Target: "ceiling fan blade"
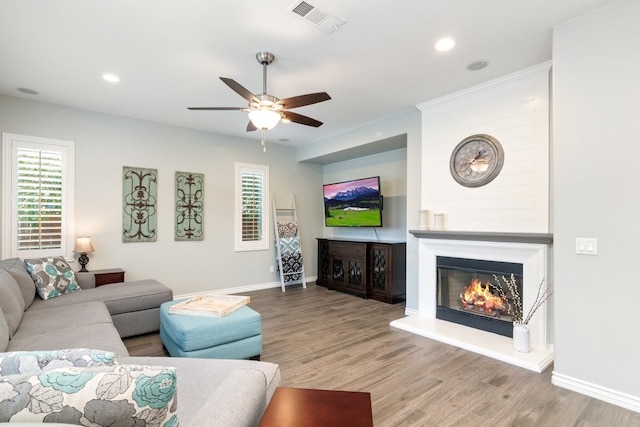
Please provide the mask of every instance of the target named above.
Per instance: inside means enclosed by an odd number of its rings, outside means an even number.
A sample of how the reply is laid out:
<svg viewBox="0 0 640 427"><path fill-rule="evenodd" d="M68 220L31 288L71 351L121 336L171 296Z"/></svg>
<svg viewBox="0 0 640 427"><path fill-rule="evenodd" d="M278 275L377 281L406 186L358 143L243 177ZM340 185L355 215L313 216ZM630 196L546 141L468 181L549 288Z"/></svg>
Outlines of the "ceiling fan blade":
<svg viewBox="0 0 640 427"><path fill-rule="evenodd" d="M246 130L247 132L256 131L257 129L257 128L253 123L252 121L249 121Z"/></svg>
<svg viewBox="0 0 640 427"><path fill-rule="evenodd" d="M283 120L314 127L320 127L323 123L319 121L309 117L303 115L288 111L282 111Z"/></svg>
<svg viewBox="0 0 640 427"><path fill-rule="evenodd" d="M188 107L189 110L240 110L240 111L245 109L247 107Z"/></svg>
<svg viewBox="0 0 640 427"><path fill-rule="evenodd" d="M332 98L325 92L317 92L319 93L314 93L297 96L283 99L278 102L283 106L284 109L290 109L300 107L317 103L329 100Z"/></svg>
<svg viewBox="0 0 640 427"><path fill-rule="evenodd" d="M234 80L229 78L221 77L220 78L223 82L233 90L245 99L250 102L255 102L260 103L257 97L252 93Z"/></svg>

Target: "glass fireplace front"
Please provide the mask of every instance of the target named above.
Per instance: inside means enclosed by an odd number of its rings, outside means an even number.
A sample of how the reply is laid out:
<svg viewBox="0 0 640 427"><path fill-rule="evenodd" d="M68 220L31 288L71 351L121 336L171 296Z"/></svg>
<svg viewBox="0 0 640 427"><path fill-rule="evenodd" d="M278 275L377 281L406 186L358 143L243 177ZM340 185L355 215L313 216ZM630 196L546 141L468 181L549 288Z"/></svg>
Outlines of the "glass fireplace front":
<svg viewBox="0 0 640 427"><path fill-rule="evenodd" d="M437 266L437 299L436 318L483 330L512 338L513 330L511 316L508 312L508 307L514 303L508 290L502 279L503 275L508 280L513 274L517 284L518 294L522 296L523 270L523 264L471 259L436 256ZM499 291L498 285L504 285L504 294Z"/></svg>

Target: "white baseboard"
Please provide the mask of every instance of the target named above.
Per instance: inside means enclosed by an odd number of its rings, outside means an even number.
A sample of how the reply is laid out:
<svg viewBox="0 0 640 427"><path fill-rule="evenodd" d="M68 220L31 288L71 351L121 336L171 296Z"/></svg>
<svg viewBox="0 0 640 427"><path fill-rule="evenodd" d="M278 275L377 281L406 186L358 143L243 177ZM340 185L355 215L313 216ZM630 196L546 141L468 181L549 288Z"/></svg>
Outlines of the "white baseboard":
<svg viewBox="0 0 640 427"><path fill-rule="evenodd" d="M179 295L174 295L174 299L191 298L199 295L210 294L221 294L225 295L242 293L273 288L280 288L281 284L278 281L274 282L250 285L206 291ZM312 283L317 280L317 276L306 276L306 283ZM299 282L292 282L291 284L301 283Z"/></svg>
<svg viewBox="0 0 640 427"><path fill-rule="evenodd" d="M640 397L631 395L614 390L571 377L555 372L552 373L552 383L557 386L564 388L622 407L636 412L640 412Z"/></svg>
<svg viewBox="0 0 640 427"><path fill-rule="evenodd" d="M405 315L407 316L416 315L418 314L418 310L416 309L412 309L405 307Z"/></svg>

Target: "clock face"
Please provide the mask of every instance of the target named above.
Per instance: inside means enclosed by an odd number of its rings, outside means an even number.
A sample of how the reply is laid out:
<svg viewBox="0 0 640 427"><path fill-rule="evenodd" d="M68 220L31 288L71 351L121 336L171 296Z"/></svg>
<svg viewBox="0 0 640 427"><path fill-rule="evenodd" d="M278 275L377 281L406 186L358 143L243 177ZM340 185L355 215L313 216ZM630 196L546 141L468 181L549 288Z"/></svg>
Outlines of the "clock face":
<svg viewBox="0 0 640 427"><path fill-rule="evenodd" d="M453 177L457 182L466 187L480 187L490 182L497 177L501 170L504 162L504 152L501 145L498 140L488 135L482 134L477 134L468 137L461 141L455 148L452 153L450 161L450 171Z"/></svg>

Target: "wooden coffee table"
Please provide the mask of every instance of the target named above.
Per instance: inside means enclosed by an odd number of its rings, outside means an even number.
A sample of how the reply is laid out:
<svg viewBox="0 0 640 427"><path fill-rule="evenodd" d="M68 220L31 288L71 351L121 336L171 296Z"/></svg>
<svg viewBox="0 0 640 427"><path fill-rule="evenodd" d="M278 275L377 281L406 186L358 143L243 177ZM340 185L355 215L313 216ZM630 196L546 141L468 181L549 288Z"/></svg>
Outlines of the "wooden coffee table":
<svg viewBox="0 0 640 427"><path fill-rule="evenodd" d="M325 427L338 426L361 427L372 427L373 424L370 393L364 392L339 391L278 387L275 392L269 404L259 425L261 427L285 427L289 426L304 427L320 426Z"/></svg>

